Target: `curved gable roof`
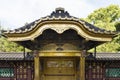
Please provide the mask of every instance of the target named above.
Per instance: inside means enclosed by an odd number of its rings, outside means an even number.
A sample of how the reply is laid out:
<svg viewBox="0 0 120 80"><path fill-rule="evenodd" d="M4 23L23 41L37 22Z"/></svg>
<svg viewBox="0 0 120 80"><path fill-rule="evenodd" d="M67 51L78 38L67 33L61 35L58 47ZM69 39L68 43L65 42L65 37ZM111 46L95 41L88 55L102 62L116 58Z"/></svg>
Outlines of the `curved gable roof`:
<svg viewBox="0 0 120 80"><path fill-rule="evenodd" d="M22 41L22 38L21 40L15 39L16 38L21 37L23 36L27 36L31 35L37 31L42 25L49 24L54 23L52 24L56 23L58 24L59 22L59 24L63 23L63 25L65 24L74 24L80 27L81 30L82 28L82 31L89 35L91 35L92 36L91 40L93 37L93 36L98 37L96 36L103 38L103 37L106 38L106 37L111 38L107 41L110 41L112 38L113 37L115 36L116 32L111 31L107 31L103 29L101 29L85 21L81 20L78 18L74 17L70 15L69 14L66 10L65 12L63 8L56 8L56 10L52 12L49 16L43 17L28 24L27 24L24 26L20 28L12 30L6 31L4 32L6 36L7 36L9 40L14 41ZM48 29L50 28L57 31L57 29L54 29L50 27L48 27ZM81 32L80 31L80 34L83 38L84 34L83 37ZM86 36L86 34L84 38L88 37ZM34 38L37 37L36 35ZM68 29L72 28L71 26L70 28ZM87 38L90 39L90 37ZM40 36L40 31L39 34ZM70 25L72 26L74 25ZM67 30L66 28L65 30ZM14 38L14 40L12 39ZM26 40L28 40L27 38ZM80 25L77 25L78 24ZM98 40L99 42L99 39Z"/></svg>

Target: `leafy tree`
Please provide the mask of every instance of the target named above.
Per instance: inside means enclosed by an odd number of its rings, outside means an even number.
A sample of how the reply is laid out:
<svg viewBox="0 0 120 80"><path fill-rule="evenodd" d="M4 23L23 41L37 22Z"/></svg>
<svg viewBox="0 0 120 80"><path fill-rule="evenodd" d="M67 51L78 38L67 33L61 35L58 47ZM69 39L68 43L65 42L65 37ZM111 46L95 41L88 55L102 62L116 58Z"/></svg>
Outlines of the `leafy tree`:
<svg viewBox="0 0 120 80"><path fill-rule="evenodd" d="M6 41L8 40L7 39L3 37L1 37L0 40L0 52L19 52L23 51L23 47L13 42Z"/></svg>
<svg viewBox="0 0 120 80"><path fill-rule="evenodd" d="M117 31L120 32L120 22L116 22L115 26ZM115 40L120 46L120 35L119 33ZM120 47L119 46L117 50L120 51Z"/></svg>
<svg viewBox="0 0 120 80"><path fill-rule="evenodd" d="M118 31L118 28L115 27L115 24L117 27L116 23L120 21L120 7L117 5L111 5L105 8L101 8L97 10L96 10L92 13L89 15L88 16L86 19L83 20L87 20L85 21L89 22L98 27L103 29L115 31L117 29ZM119 47L120 47L119 43L116 42L116 38L111 42L109 42L104 44L97 47L97 52L117 52ZM120 41L120 38L117 40ZM119 28L120 31L120 26Z"/></svg>
<svg viewBox="0 0 120 80"><path fill-rule="evenodd" d="M116 22L115 25L116 31L120 32L120 22Z"/></svg>
<svg viewBox="0 0 120 80"><path fill-rule="evenodd" d="M23 47L13 42L8 41L5 37L2 36L2 30L3 30L1 26L0 27L0 52L23 52Z"/></svg>
<svg viewBox="0 0 120 80"><path fill-rule="evenodd" d="M116 22L120 20L120 7L117 5L111 5L105 8L101 8L97 10L96 10L92 13L89 15L88 16L85 20L93 24L94 24L94 25L107 30L113 30L111 31L115 30L115 26L114 26Z"/></svg>

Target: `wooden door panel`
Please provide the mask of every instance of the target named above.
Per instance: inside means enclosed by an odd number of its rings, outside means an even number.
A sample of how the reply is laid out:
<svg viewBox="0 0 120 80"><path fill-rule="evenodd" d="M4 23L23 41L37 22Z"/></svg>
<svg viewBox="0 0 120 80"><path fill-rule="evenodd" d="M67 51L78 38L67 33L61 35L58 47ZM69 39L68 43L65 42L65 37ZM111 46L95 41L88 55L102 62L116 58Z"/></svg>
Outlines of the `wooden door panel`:
<svg viewBox="0 0 120 80"><path fill-rule="evenodd" d="M75 80L75 77L73 76L47 76L46 75L45 80Z"/></svg>
<svg viewBox="0 0 120 80"><path fill-rule="evenodd" d="M61 59L57 58L52 58L54 59L49 59L45 60L44 70L45 80L75 80L75 59L59 58Z"/></svg>
<svg viewBox="0 0 120 80"><path fill-rule="evenodd" d="M75 73L75 64L74 60L69 59L65 60L67 59L49 59L51 60L47 60L45 63L45 70L44 70L46 74L73 74ZM51 72L52 72L53 73L51 73Z"/></svg>
<svg viewBox="0 0 120 80"><path fill-rule="evenodd" d="M49 68L45 70L45 74L75 74L75 71L72 69L66 68L62 69L64 68Z"/></svg>

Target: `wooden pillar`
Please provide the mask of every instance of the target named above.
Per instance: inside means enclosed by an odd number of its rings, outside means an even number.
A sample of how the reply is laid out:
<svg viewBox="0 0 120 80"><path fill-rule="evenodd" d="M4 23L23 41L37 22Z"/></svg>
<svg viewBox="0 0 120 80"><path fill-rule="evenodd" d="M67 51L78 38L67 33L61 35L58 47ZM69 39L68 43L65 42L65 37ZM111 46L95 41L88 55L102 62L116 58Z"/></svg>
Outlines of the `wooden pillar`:
<svg viewBox="0 0 120 80"><path fill-rule="evenodd" d="M84 50L83 50L80 57L80 80L85 80L85 55L86 51Z"/></svg>
<svg viewBox="0 0 120 80"><path fill-rule="evenodd" d="M35 52L34 63L34 71L35 69L34 76L34 80L40 80L40 59L38 53Z"/></svg>

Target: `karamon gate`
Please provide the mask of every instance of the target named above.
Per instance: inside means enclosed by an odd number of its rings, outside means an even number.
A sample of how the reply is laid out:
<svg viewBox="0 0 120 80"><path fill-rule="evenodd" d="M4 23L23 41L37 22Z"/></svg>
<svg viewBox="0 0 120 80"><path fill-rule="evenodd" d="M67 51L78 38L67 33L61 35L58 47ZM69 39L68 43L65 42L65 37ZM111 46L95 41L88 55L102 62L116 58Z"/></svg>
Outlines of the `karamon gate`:
<svg viewBox="0 0 120 80"><path fill-rule="evenodd" d="M114 38L116 34L115 32L107 31L103 29L100 29L89 23L78 18L71 16L66 10L65 12L63 8L56 8L56 10L52 12L49 16L43 17L42 18L37 20L18 29L12 30L5 32L4 33L8 40L11 41L15 42L33 51L31 53L34 57L34 80L85 80L85 72L86 58L88 54L89 56L88 50L93 48L99 45L112 40L113 36Z"/></svg>

